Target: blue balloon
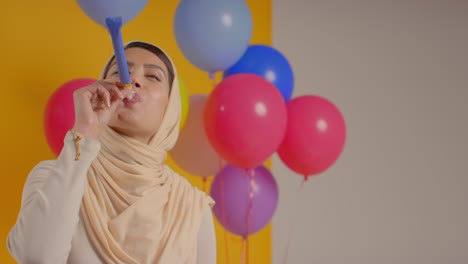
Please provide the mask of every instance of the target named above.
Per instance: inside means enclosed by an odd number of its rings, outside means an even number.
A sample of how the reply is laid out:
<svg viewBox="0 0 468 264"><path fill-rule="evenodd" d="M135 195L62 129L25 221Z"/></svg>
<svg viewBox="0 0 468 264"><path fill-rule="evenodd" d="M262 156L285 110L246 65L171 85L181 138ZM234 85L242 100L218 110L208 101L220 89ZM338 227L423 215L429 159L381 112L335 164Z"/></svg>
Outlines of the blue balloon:
<svg viewBox="0 0 468 264"><path fill-rule="evenodd" d="M200 0L182 0L179 4L177 8L174 20L174 27L177 44L184 55L193 65L204 71L211 73L219 71L223 71L227 69L240 59L243 54L247 49L252 35L252 18L251 13L245 1Z"/></svg>
<svg viewBox="0 0 468 264"><path fill-rule="evenodd" d="M287 59L277 50L269 46L263 45L251 45L237 63L224 72L224 78L237 73L250 73L258 75L273 83L281 93L285 101L288 101L292 96L294 85L294 78L292 69Z"/></svg>
<svg viewBox="0 0 468 264"><path fill-rule="evenodd" d="M79 6L86 14L90 18L97 23L105 27L106 27L105 19L109 18L122 17L122 23L125 24L135 18L143 9L147 5L148 0L77 0Z"/></svg>

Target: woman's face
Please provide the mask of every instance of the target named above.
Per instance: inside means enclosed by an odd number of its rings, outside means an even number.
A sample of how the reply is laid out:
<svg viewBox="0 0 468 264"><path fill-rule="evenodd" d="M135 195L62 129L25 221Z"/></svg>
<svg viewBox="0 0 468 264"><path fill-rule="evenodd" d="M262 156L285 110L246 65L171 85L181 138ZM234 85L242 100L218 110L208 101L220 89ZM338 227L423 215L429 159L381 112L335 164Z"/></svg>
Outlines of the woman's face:
<svg viewBox="0 0 468 264"><path fill-rule="evenodd" d="M145 49L136 47L126 49L126 56L131 79L133 83L134 96L132 100L124 99L117 108L110 120L109 126L118 132L146 143L148 143L151 138L158 130L161 124L169 98L169 77L167 68L161 59L153 53ZM109 67L105 79L111 82L119 82L119 77L118 68L114 60Z"/></svg>

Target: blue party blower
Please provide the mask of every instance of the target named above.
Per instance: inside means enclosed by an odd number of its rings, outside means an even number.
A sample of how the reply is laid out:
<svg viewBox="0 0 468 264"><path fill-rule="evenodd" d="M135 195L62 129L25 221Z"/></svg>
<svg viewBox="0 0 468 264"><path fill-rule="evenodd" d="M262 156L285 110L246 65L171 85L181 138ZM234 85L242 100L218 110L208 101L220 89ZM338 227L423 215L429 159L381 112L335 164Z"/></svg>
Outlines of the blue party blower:
<svg viewBox="0 0 468 264"><path fill-rule="evenodd" d="M132 86L131 82L127 63L126 59L121 30L123 22L121 17L109 17L105 19L106 25L111 37L115 55L116 62L118 67L120 81L121 81L125 88L129 88Z"/></svg>
<svg viewBox="0 0 468 264"><path fill-rule="evenodd" d="M99 25L107 28L109 33L110 33L114 50L116 62L118 66L120 82L127 88L131 88L131 82L123 44L121 30L122 26L136 17L144 8L149 0L77 0L77 2L86 15Z"/></svg>

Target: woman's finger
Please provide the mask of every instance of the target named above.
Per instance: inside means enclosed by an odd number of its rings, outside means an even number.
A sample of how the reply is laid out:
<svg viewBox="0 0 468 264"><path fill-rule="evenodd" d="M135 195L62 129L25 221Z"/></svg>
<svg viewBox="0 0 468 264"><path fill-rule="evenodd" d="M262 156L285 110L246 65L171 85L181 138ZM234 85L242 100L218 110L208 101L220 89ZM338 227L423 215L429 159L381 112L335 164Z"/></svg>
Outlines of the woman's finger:
<svg viewBox="0 0 468 264"><path fill-rule="evenodd" d="M110 108L110 100L111 98L109 90L107 89L102 85L97 85L96 90L96 92L95 92L99 99L100 98L101 98L107 107Z"/></svg>
<svg viewBox="0 0 468 264"><path fill-rule="evenodd" d="M115 97L122 99L124 98L122 92L115 86L111 88L112 93L116 96Z"/></svg>

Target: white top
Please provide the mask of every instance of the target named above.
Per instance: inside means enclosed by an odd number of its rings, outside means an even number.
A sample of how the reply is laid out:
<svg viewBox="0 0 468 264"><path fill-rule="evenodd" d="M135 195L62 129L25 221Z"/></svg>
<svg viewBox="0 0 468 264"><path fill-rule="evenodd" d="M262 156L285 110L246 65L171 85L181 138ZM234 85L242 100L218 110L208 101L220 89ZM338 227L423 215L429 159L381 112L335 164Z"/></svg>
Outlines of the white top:
<svg viewBox="0 0 468 264"><path fill-rule="evenodd" d="M103 263L93 248L82 223L79 211L86 181L87 171L100 149L100 145L97 141L84 138L81 142L81 159L75 162L75 147L71 140L66 140L62 151L57 160L41 162L31 171L27 179L23 190L21 208L17 221L9 233L7 240L8 249L13 258L20 264L34 263L59 264L99 264ZM198 237L197 263L210 264L216 264L216 240L211 209L207 205Z"/></svg>

